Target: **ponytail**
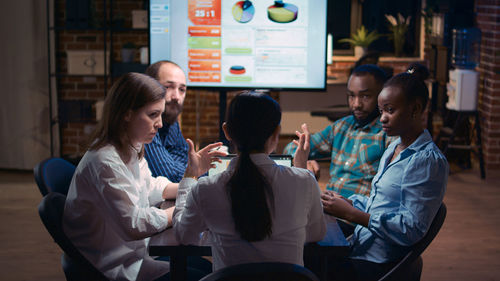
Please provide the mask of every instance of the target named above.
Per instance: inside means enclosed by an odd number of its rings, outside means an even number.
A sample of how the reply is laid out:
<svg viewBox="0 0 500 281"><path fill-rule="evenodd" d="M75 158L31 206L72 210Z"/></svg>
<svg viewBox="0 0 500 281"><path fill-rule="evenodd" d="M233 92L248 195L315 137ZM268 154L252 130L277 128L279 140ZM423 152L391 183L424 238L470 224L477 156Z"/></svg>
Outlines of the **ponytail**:
<svg viewBox="0 0 500 281"><path fill-rule="evenodd" d="M240 153L235 171L229 181L229 193L231 200L231 208L236 230L241 236L245 240L250 242L263 240L272 234L272 210L274 210L274 195L271 187L267 180L256 165L251 161L250 155L246 150Z"/></svg>
<svg viewBox="0 0 500 281"><path fill-rule="evenodd" d="M267 95L254 92L243 92L232 100L226 116L227 132L239 150L239 157L234 172L228 182L228 193L230 198L232 214L236 230L244 240L251 242L259 241L271 236L272 232L272 214L274 210L274 196L271 184L251 159L250 151L263 151L266 142L274 132L281 120L281 110L278 104Z"/></svg>

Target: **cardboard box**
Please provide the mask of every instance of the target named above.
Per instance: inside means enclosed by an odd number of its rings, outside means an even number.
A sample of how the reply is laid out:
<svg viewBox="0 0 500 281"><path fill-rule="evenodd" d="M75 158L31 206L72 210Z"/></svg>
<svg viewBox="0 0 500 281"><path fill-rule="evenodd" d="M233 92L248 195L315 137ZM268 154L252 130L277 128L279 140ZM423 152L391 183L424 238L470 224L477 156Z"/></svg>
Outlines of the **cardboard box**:
<svg viewBox="0 0 500 281"><path fill-rule="evenodd" d="M147 28L148 26L148 22L147 11L145 10L132 10L132 28L137 29Z"/></svg>
<svg viewBox="0 0 500 281"><path fill-rule="evenodd" d="M104 63L104 52L101 50L93 50L69 51L68 49L67 54L68 74L85 75L101 75L105 74ZM106 52L107 64L107 73L109 73L109 52Z"/></svg>

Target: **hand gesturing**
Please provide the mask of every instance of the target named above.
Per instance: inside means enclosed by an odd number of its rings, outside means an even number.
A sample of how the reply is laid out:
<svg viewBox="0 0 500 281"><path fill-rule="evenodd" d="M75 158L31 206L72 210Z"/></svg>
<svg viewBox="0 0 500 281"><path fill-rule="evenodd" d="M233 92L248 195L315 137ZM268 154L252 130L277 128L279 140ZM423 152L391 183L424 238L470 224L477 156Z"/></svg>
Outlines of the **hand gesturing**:
<svg viewBox="0 0 500 281"><path fill-rule="evenodd" d="M310 134L308 130L307 126L305 123L301 125L302 132L296 131L296 135L300 138L297 140L293 140L294 144L298 145L297 146L294 157L294 163L293 163L295 167L306 168L307 168L307 161L309 156L310 146L309 137L310 139Z"/></svg>
<svg viewBox="0 0 500 281"><path fill-rule="evenodd" d="M210 168L215 167L214 162L220 162L219 156L224 156L228 154L222 151L216 150L223 144L220 142L210 144L205 147L197 152L195 150L193 142L189 139L186 139L189 147L188 154L188 164L184 176L187 177L198 177L207 172Z"/></svg>

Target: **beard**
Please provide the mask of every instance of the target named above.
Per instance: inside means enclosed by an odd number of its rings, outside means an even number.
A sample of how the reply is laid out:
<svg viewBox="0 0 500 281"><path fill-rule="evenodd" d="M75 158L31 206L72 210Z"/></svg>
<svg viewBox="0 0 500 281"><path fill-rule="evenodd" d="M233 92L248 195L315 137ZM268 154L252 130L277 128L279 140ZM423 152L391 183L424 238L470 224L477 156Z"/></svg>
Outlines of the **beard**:
<svg viewBox="0 0 500 281"><path fill-rule="evenodd" d="M163 122L168 124L170 125L174 124L177 120L178 115L182 112L182 110L183 106L177 102L175 101L171 101L173 102L167 102L165 105L165 110L162 116Z"/></svg>
<svg viewBox="0 0 500 281"><path fill-rule="evenodd" d="M375 110L370 113L366 118L361 119L355 118L357 117L353 114L354 117L359 126L363 127L364 126L368 124L374 120L375 118L379 117L380 113L380 112L377 106L375 109Z"/></svg>

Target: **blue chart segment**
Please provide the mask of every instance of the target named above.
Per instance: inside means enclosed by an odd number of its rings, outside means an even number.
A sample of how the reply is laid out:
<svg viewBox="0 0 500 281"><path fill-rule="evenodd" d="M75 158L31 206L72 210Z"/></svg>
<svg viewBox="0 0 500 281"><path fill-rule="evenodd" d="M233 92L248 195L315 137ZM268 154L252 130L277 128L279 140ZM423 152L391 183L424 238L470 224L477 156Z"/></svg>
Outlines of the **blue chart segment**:
<svg viewBox="0 0 500 281"><path fill-rule="evenodd" d="M232 12L233 17L237 22L242 23L246 23L250 21L253 17L255 13L255 9L251 1L239 1L233 5Z"/></svg>

